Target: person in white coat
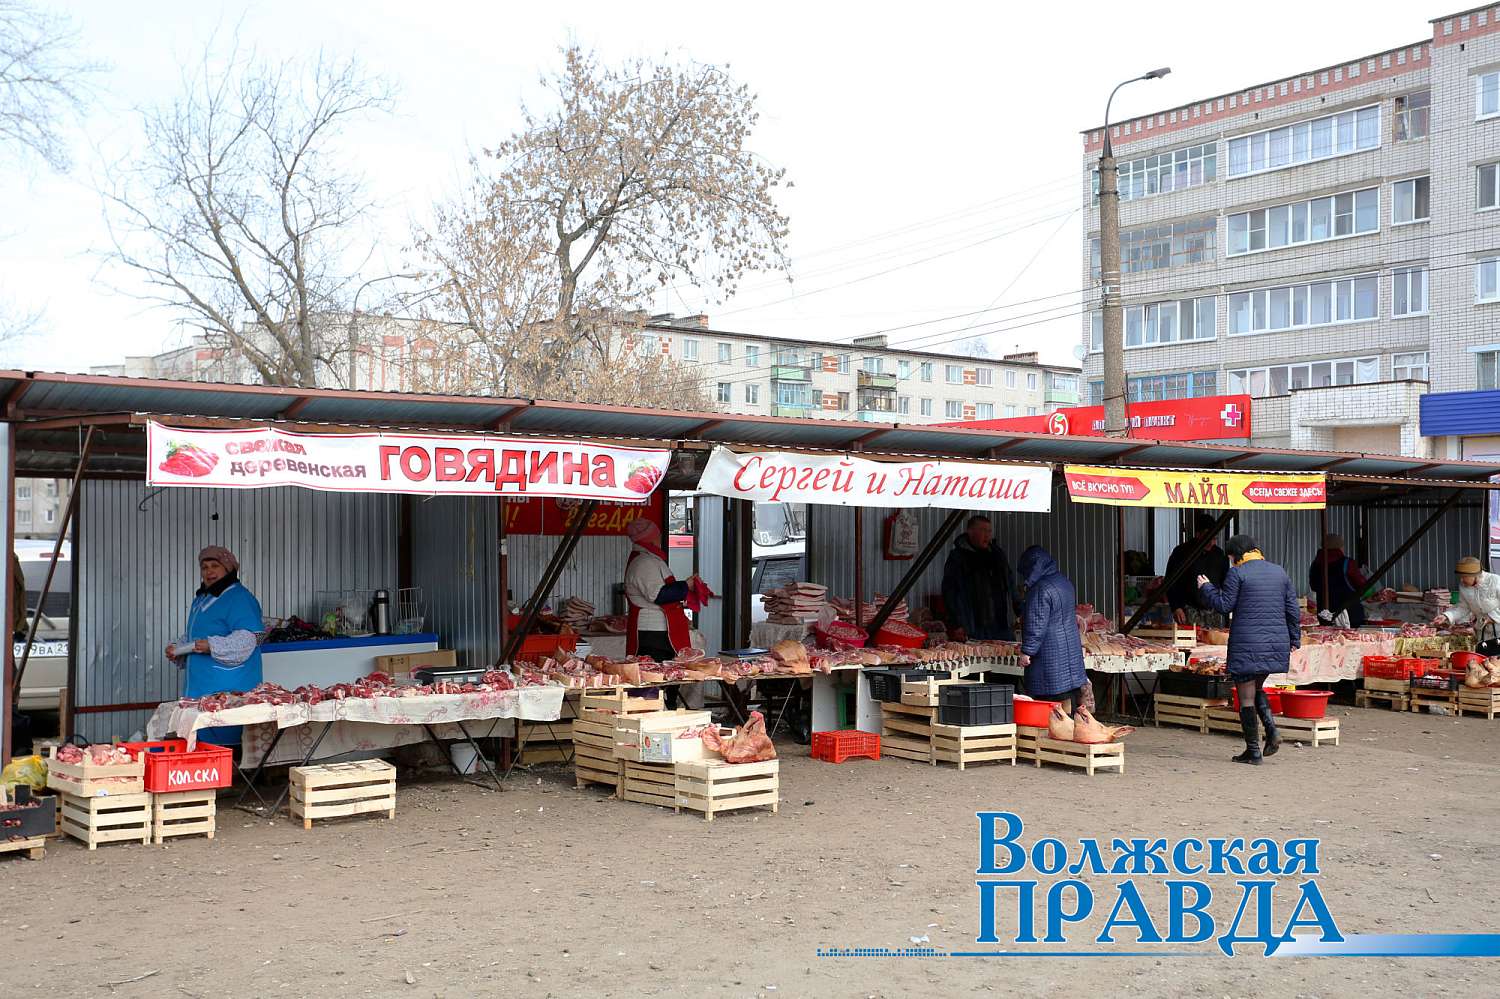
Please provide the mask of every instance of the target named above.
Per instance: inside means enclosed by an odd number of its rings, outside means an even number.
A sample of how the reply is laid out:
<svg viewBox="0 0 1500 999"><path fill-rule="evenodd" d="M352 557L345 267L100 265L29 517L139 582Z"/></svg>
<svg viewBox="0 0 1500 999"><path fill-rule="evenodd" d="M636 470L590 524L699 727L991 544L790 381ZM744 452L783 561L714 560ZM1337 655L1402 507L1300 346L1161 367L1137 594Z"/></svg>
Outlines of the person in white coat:
<svg viewBox="0 0 1500 999"><path fill-rule="evenodd" d="M1500 628L1500 575L1483 571L1479 559L1471 556L1462 559L1457 563L1456 570L1459 580L1459 602L1437 616L1434 625L1453 625L1472 624L1477 632L1482 628L1489 626Z"/></svg>

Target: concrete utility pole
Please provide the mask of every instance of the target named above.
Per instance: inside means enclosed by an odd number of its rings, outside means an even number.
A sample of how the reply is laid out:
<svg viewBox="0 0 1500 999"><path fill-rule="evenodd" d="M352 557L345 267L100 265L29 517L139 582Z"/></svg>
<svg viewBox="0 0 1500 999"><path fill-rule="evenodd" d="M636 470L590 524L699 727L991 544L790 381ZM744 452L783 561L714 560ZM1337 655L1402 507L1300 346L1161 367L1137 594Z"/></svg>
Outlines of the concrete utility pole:
<svg viewBox="0 0 1500 999"><path fill-rule="evenodd" d="M1160 68L1121 83L1114 88L1106 105L1103 146L1099 164L1100 249L1100 271L1103 317L1102 341L1103 359L1103 387L1106 436L1129 436L1126 414L1126 385L1123 360L1123 314L1121 288L1118 175L1111 142L1109 116L1113 98L1120 88L1132 82L1162 78L1170 73L1170 68Z"/></svg>

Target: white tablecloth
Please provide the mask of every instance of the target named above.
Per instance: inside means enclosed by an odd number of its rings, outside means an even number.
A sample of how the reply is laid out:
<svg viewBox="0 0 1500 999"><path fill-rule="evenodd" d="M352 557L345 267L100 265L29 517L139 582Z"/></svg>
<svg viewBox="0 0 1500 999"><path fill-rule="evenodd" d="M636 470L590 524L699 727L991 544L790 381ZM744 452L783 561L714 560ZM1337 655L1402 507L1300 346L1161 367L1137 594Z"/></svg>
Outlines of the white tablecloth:
<svg viewBox="0 0 1500 999"><path fill-rule="evenodd" d="M1165 671L1181 661L1180 653L1150 653L1143 655L1131 656L1098 655L1084 654L1086 669L1101 673L1116 674Z"/></svg>
<svg viewBox="0 0 1500 999"><path fill-rule="evenodd" d="M1354 642L1307 644L1291 653L1289 668L1286 674L1273 674L1267 682L1273 685L1291 684L1297 686L1353 679L1362 676L1362 661L1365 656L1395 656L1396 637ZM1226 658L1227 646L1200 646L1191 650L1190 658Z"/></svg>

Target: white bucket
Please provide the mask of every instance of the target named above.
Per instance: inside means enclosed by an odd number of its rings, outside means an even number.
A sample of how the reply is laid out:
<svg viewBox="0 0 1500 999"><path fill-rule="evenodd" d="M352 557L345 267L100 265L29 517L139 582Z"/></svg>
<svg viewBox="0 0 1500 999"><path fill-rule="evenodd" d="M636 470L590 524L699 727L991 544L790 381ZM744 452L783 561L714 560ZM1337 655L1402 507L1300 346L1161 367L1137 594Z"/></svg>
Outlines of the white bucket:
<svg viewBox="0 0 1500 999"><path fill-rule="evenodd" d="M469 775L480 772L481 767L479 755L468 741L455 741L449 747L450 757L454 766L460 774Z"/></svg>

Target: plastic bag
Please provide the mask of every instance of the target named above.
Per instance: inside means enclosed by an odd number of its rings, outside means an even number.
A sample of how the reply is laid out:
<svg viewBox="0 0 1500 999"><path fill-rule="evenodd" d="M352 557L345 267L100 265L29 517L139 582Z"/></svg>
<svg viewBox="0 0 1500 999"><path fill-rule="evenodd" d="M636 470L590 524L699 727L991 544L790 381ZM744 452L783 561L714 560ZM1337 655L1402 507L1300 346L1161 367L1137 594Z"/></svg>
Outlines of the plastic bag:
<svg viewBox="0 0 1500 999"><path fill-rule="evenodd" d="M0 772L0 785L9 784L26 784L37 790L45 790L47 783L47 768L43 758L33 755L15 759Z"/></svg>

